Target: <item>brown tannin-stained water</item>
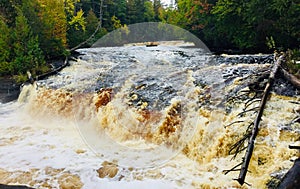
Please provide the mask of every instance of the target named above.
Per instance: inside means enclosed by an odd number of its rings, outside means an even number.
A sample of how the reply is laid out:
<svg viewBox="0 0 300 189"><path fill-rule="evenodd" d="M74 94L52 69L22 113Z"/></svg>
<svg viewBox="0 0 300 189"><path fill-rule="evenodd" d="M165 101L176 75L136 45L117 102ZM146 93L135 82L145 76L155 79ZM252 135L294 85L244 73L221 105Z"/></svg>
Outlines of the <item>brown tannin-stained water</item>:
<svg viewBox="0 0 300 189"><path fill-rule="evenodd" d="M288 145L299 140L300 123L291 123L297 113L299 96L288 97L272 94L266 106L246 179L252 186L240 185L233 179L238 177L238 172L232 172L226 175L222 171L230 169L241 162L244 152L240 153L232 160L233 155L228 155L231 147L244 133L248 123L254 116L250 113L244 117L237 116L243 110L246 99L230 102L226 99L229 92L236 88L236 93L249 88L244 84L249 81L240 79L269 68L270 64L222 64L198 48L185 48L178 46L160 46L154 47L128 46L126 47L115 47L80 49L80 57L57 75L31 85L25 85L17 101L0 105L0 154L0 184L25 184L37 188L175 188L267 188L266 184L271 178L270 174L290 168L293 164L290 160L297 155L295 151L288 149ZM246 122L225 127L232 122L241 120ZM235 77L227 78L230 73ZM258 102L251 105L253 107L257 106Z"/></svg>

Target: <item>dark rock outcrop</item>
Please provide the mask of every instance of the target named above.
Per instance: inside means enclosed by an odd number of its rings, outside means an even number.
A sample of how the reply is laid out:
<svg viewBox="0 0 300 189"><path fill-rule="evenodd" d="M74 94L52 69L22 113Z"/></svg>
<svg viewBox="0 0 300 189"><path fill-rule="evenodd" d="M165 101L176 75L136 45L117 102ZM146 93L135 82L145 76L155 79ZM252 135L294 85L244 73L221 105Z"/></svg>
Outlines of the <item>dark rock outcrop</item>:
<svg viewBox="0 0 300 189"><path fill-rule="evenodd" d="M8 185L0 184L0 189L34 189L23 185Z"/></svg>
<svg viewBox="0 0 300 189"><path fill-rule="evenodd" d="M283 178L278 188L279 189L299 189L300 187L300 158L296 159L293 166L286 174Z"/></svg>

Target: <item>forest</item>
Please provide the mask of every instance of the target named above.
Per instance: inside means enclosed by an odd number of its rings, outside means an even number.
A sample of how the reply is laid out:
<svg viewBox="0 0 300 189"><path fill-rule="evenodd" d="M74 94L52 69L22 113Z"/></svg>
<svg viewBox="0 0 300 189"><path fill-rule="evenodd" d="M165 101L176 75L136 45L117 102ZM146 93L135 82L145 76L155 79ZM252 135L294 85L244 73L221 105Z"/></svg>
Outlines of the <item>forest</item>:
<svg viewBox="0 0 300 189"><path fill-rule="evenodd" d="M275 50L300 49L300 0L176 0L168 5L159 0L42 0L0 0L0 77L13 77L22 82L26 76L26 71L30 70L34 76L51 70L48 61L61 58L70 54L72 49L92 36L90 40L85 43L80 47L89 47L98 39L114 29L125 27L130 24L145 22L162 22L175 25L190 31L200 39L213 51L237 52L242 53L270 53Z"/></svg>

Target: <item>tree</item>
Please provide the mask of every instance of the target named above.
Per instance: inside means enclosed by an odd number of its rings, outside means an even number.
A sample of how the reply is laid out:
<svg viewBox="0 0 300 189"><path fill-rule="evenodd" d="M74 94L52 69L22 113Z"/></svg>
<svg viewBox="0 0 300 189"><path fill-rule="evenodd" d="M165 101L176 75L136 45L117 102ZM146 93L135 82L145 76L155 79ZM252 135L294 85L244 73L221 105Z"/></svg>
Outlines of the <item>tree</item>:
<svg viewBox="0 0 300 189"><path fill-rule="evenodd" d="M52 59L55 57L59 57L64 55L67 44L67 20L64 7L64 2L55 0L56 1L39 0L40 4L40 9L38 13L42 23L39 30L40 32L39 37L40 35L40 45L43 50L45 54L47 59Z"/></svg>
<svg viewBox="0 0 300 189"><path fill-rule="evenodd" d="M300 5L290 0L268 0L264 1L256 0L218 0L212 10L213 17L211 17L210 23L205 32L206 36L209 40L218 39L218 41L226 41L227 47L229 46L245 50L266 51L268 50L268 46L266 45L271 37L274 39L276 46L287 48L299 47L299 32L300 18L299 14L300 9ZM225 44L216 44L220 46Z"/></svg>
<svg viewBox="0 0 300 189"><path fill-rule="evenodd" d="M273 14L272 18L274 22L274 26L271 31L273 32L268 35L272 35L274 39L278 46L281 46L287 48L299 48L300 38L300 13L299 15L300 9L300 5L299 0L297 4L296 1L288 0L283 1L277 0L273 0L268 7L272 10L269 11L277 14L276 18Z"/></svg>
<svg viewBox="0 0 300 189"><path fill-rule="evenodd" d="M98 26L99 22L99 20L95 14L92 10L90 10L86 18L86 24L87 22L86 31L86 39L92 35L95 31ZM88 45L90 46L100 38L107 33L107 30L104 28L100 28L98 32L97 32L93 38L94 39L90 41Z"/></svg>
<svg viewBox="0 0 300 189"><path fill-rule="evenodd" d="M12 65L13 73L16 74L23 74L27 71L29 70L33 70L34 72L38 70L38 68L44 66L45 63L42 51L39 47L38 39L37 36L34 36L29 25L27 20L20 9L17 9L18 16L16 17L16 21L14 30L12 34L13 45L13 54Z"/></svg>
<svg viewBox="0 0 300 189"><path fill-rule="evenodd" d="M127 24L132 24L137 23L146 22L150 20L154 20L154 11L152 3L150 0L128 0L127 3Z"/></svg>
<svg viewBox="0 0 300 189"><path fill-rule="evenodd" d="M0 29L1 33L0 38L0 75L7 75L11 73L12 68L10 63L10 30L6 23L5 23L3 18L0 15Z"/></svg>
<svg viewBox="0 0 300 189"><path fill-rule="evenodd" d="M162 19L162 13L163 7L160 0L154 0L153 2L154 16L154 20L157 21L161 21Z"/></svg>
<svg viewBox="0 0 300 189"><path fill-rule="evenodd" d="M14 25L16 16L17 16L17 11L16 13L15 6L16 6L21 4L21 0L16 0L12 1L6 0L0 0L0 14L5 23L10 27L12 27Z"/></svg>
<svg viewBox="0 0 300 189"><path fill-rule="evenodd" d="M66 16L68 23L68 29L73 28L77 29L75 30L80 30L80 29L84 31L85 29L85 21L83 15L83 11L82 9L76 10L76 4L80 2L80 0L64 0L64 8Z"/></svg>
<svg viewBox="0 0 300 189"><path fill-rule="evenodd" d="M145 1L144 4L144 11L145 9L144 14L144 22L151 22L155 21L155 14L154 7L151 1Z"/></svg>

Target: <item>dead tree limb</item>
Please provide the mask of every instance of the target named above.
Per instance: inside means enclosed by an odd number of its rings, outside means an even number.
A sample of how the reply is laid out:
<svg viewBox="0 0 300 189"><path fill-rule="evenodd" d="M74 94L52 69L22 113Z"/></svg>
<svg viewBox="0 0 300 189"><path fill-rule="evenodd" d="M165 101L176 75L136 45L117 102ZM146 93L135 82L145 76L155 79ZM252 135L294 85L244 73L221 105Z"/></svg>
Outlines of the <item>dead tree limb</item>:
<svg viewBox="0 0 300 189"><path fill-rule="evenodd" d="M291 74L283 68L280 69L282 70L280 70L282 74L282 76L292 84L298 89L300 89L300 80L295 76Z"/></svg>
<svg viewBox="0 0 300 189"><path fill-rule="evenodd" d="M35 78L36 82L37 80L41 80L49 77L50 76L54 75L56 74L69 65L69 57L66 57L63 64L57 68L49 72L36 76Z"/></svg>
<svg viewBox="0 0 300 189"><path fill-rule="evenodd" d="M28 83L32 84L36 81L41 80L48 78L48 77L56 74L69 65L69 57L67 57L69 56L65 57L64 63L62 65L55 69L46 73L40 74L42 75L38 75L34 78L31 74L30 71L27 71L27 73L28 79L22 84Z"/></svg>
<svg viewBox="0 0 300 189"><path fill-rule="evenodd" d="M249 140L248 145L245 156L244 155L243 162L241 168L240 173L237 179L236 179L242 186L245 182L245 179L248 169L251 157L254 149L255 141L259 131L259 126L268 97L275 79L275 76L283 60L283 56L280 56L275 63L270 73L269 79L265 87L262 99L260 103L258 112L256 117L254 121L254 125L252 131L252 133Z"/></svg>

